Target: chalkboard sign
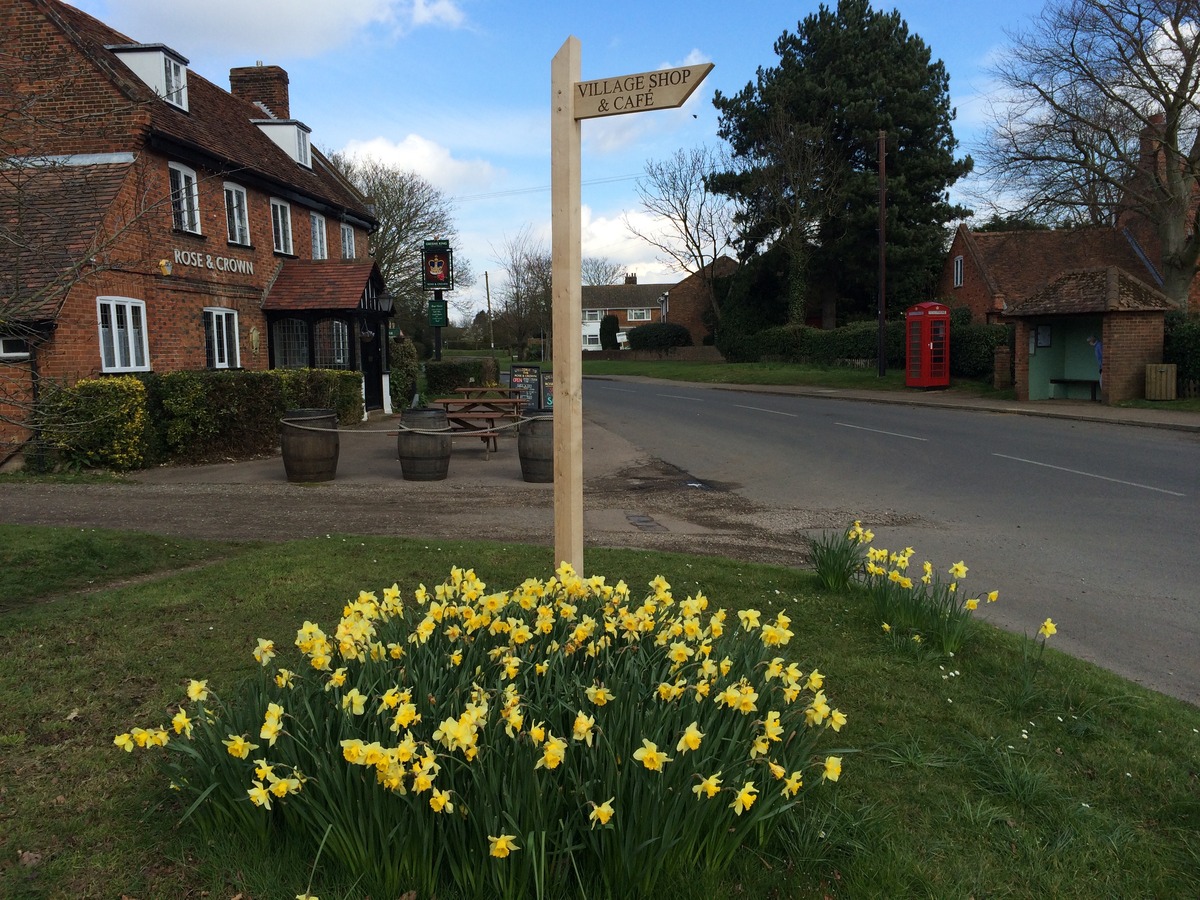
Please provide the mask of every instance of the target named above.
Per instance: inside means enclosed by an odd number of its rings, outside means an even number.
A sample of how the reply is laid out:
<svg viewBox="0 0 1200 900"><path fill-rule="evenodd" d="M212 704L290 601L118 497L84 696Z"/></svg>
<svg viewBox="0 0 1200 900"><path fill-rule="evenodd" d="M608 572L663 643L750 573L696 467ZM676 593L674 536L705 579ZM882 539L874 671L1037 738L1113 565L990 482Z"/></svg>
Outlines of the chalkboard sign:
<svg viewBox="0 0 1200 900"><path fill-rule="evenodd" d="M544 374L542 381L542 399L543 397L542 407L548 409L553 409L553 372Z"/></svg>
<svg viewBox="0 0 1200 900"><path fill-rule="evenodd" d="M509 378L510 387L518 389L524 406L533 407L540 407L540 401L542 393L542 378L540 366L511 364Z"/></svg>

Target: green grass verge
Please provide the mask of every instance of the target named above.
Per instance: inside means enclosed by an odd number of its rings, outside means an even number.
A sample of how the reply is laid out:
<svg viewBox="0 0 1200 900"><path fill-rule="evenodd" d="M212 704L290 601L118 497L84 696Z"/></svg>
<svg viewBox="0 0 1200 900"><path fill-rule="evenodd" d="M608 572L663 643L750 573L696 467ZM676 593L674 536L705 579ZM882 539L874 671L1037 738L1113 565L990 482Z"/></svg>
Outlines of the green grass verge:
<svg viewBox="0 0 1200 900"><path fill-rule="evenodd" d="M782 841L744 859L732 881L676 886L705 897L861 897L1198 896L1200 875L1196 836L1200 826L1200 711L1049 649L1033 693L1020 691L1021 638L981 626L957 658L937 659L887 640L861 592L823 593L810 573L719 559L634 551L588 550L588 571L640 586L664 573L679 597L700 587L716 606L788 610L795 635L787 655L826 673L828 693L850 717L838 740L847 750L837 791L814 791L816 805ZM314 863L280 847L265 856L218 837L205 842L186 826L150 755L127 756L112 746L112 736L134 724L165 723L188 677L206 678L216 690L252 673L255 637L272 637L283 649L306 618L329 625L358 591L398 583L404 591L442 580L451 565L472 566L493 588L512 587L529 575L548 576L554 563L548 547L337 536L243 549L233 556L153 580L78 594L0 614L0 689L5 712L0 725L0 897L243 896L290 899L305 890ZM114 559L145 536L30 528L49 558L82 540L94 540L100 557ZM322 897L362 897L353 884L316 863L311 890ZM226 548L173 540L181 559L211 559Z"/></svg>
<svg viewBox="0 0 1200 900"><path fill-rule="evenodd" d="M0 612L20 607L32 600L54 598L62 593L156 572L167 571L227 555L245 549L247 545L216 542L186 541L146 534L120 533L96 529L68 529L44 527L0 525Z"/></svg>

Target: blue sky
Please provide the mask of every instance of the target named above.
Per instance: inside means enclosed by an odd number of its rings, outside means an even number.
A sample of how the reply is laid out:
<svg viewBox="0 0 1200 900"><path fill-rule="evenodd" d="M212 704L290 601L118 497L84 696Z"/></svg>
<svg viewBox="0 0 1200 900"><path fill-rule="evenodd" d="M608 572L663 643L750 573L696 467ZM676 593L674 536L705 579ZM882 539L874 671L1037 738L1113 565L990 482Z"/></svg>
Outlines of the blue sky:
<svg viewBox="0 0 1200 900"><path fill-rule="evenodd" d="M289 72L292 115L312 128L314 142L323 149L364 152L418 172L454 199L459 236L455 255L468 258L479 277L476 286L460 286L450 297L461 311L484 307L483 271L489 271L494 295L503 275L499 260L503 243L526 227L549 244L550 204L549 104L551 59L571 34L580 40L584 81L708 60L716 66L684 108L583 121L583 254L610 258L646 282L673 282L682 277L630 235L623 220L634 217L641 228L653 227L640 210L634 187L647 162L702 144L718 145L713 92L735 93L752 80L758 67L775 65L774 41L819 6L817 2L694 0L690 2L613 0L586 3L495 0L98 0L75 0L75 5L142 43L165 43L189 59L191 69L228 90L228 69L261 62L281 66ZM1042 8L1042 0L1011 0L1007 2L902 0L875 8L897 10L947 67L961 153L970 152L978 140L992 83L987 69L1008 43L1006 30L1022 27Z"/></svg>

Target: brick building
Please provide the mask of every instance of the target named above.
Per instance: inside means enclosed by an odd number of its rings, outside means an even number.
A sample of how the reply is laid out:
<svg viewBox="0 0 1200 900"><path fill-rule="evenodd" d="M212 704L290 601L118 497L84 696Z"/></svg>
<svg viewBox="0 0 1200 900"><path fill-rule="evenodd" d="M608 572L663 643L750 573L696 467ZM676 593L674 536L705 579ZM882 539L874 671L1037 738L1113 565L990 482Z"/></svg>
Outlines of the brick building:
<svg viewBox="0 0 1200 900"><path fill-rule="evenodd" d="M0 420L0 460L9 455L25 434L14 426L45 379L63 383L111 373L235 368L316 367L361 370L366 408L387 408L386 332L391 309L378 271L367 255L369 236L377 224L364 199L311 144L309 127L291 115L286 71L263 64L231 70L228 91L189 71L186 58L165 44L137 42L58 0L0 0L0 213L5 248L0 259Z"/></svg>
<svg viewBox="0 0 1200 900"><path fill-rule="evenodd" d="M664 321L680 324L687 329L695 345L700 345L711 331L705 317L712 305L708 290L700 274L691 274L677 283L638 284L636 275L628 275L621 285L586 285L582 287L583 350L600 350L600 324L605 315L617 316L619 333L642 325ZM736 266L736 261L722 256L711 265L718 277L727 276Z"/></svg>

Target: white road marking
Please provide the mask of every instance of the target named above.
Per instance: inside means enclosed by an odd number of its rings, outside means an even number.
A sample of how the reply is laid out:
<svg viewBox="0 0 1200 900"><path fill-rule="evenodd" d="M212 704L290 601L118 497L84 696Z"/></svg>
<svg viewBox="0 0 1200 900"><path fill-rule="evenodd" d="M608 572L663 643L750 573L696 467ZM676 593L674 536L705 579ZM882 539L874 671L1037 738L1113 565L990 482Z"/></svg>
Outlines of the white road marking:
<svg viewBox="0 0 1200 900"><path fill-rule="evenodd" d="M657 396L666 398L686 400L697 402L704 402L705 398L693 397L679 395L661 394L657 394Z"/></svg>
<svg viewBox="0 0 1200 900"><path fill-rule="evenodd" d="M1165 489L1109 477L1023 458L994 453L993 455L997 457L1060 471L1138 488L1162 493L1183 498L1185 494Z"/></svg>
<svg viewBox="0 0 1200 900"><path fill-rule="evenodd" d="M927 442L928 438L870 428L846 423L838 422L834 424L844 427L860 430L917 441Z"/></svg>
<svg viewBox="0 0 1200 900"><path fill-rule="evenodd" d="M794 418L799 417L798 414L791 413L775 410L744 405L734 404L734 407L747 410L769 413Z"/></svg>

